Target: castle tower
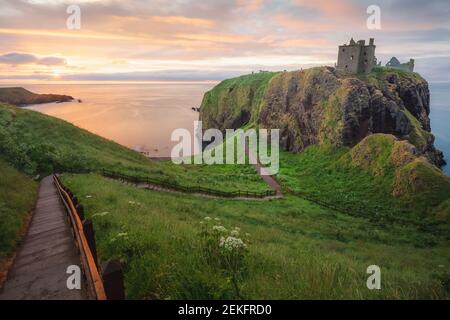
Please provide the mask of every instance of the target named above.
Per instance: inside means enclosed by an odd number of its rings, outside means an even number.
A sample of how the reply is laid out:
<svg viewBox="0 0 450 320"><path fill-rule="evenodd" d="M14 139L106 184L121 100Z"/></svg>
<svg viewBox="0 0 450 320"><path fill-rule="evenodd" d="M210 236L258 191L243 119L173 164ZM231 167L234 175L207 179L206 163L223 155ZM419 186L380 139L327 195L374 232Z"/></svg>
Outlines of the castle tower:
<svg viewBox="0 0 450 320"><path fill-rule="evenodd" d="M338 70L354 74L361 73L370 73L372 69L376 64L374 39L370 38L368 46L365 44L365 40L360 40L356 42L351 38L349 45L345 44L339 47L337 67Z"/></svg>

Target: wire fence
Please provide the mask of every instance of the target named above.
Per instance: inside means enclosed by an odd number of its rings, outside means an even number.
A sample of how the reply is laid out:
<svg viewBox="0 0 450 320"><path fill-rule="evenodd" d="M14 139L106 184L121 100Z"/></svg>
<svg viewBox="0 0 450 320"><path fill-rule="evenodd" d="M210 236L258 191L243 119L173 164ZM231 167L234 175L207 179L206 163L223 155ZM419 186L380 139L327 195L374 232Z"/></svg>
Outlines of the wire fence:
<svg viewBox="0 0 450 320"><path fill-rule="evenodd" d="M217 197L230 198L251 198L260 199L277 196L277 192L273 190L269 190L258 192L246 190L225 191L199 186L188 186L182 185L175 181L170 181L147 176L146 177L129 175L106 169L101 169L100 174L106 177L126 181L137 184L142 183L180 192L193 194L198 193ZM323 198L310 193L297 190L286 190L285 195L290 194L299 197L316 204L334 211L340 213L356 217L365 218L381 224L394 222L398 223L414 225L429 225L430 223L427 218L420 222L416 219L407 217L409 212L406 209L401 212L394 211L390 214L369 208L363 204L352 203L347 205L343 204L336 204L328 201L324 201ZM80 170L69 170L65 169L58 172L87 173L99 173L99 171L86 169Z"/></svg>
<svg viewBox="0 0 450 320"><path fill-rule="evenodd" d="M154 185L162 188L188 193L199 193L218 197L231 198L236 198L240 197L249 198L255 198L260 199L277 195L275 190L269 190L258 192L246 190L227 191L217 190L200 186L185 186L178 183L151 177L141 177L128 175L121 173L108 170L102 168L102 175L109 178L122 180L137 184L141 183L149 185Z"/></svg>

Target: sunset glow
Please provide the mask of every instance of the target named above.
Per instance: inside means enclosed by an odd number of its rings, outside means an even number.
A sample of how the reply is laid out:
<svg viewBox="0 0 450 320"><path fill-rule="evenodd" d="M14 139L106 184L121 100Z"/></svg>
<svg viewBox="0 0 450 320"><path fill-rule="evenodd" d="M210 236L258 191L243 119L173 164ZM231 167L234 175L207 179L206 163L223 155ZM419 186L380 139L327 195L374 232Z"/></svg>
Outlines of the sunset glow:
<svg viewBox="0 0 450 320"><path fill-rule="evenodd" d="M396 2L382 1L380 5L382 12L382 30L368 30L366 25L368 1L355 1L347 0L337 6L328 1L266 1L262 0L246 1L215 1L205 6L199 1L175 1L162 5L157 1L72 1L0 0L1 9L0 16L0 66L1 80L96 80L219 80L229 76L259 70L289 70L318 65L333 65L336 57L336 46L347 41L349 37L364 38L375 37L379 47L378 58L385 62L394 55L401 59L413 57L417 60L417 70L432 79L443 81L450 80L450 24L447 12L443 12L437 4L418 9L419 1ZM72 3L77 3L81 9L81 30L66 29L67 8ZM438 74L436 70L448 70ZM433 67L424 68L432 62Z"/></svg>

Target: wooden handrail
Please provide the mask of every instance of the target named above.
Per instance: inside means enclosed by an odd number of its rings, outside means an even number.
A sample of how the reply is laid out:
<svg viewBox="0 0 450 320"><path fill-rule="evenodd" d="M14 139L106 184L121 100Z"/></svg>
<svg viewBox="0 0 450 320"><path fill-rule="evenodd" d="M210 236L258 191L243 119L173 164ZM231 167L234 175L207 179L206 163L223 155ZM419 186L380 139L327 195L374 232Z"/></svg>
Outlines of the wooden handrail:
<svg viewBox="0 0 450 320"><path fill-rule="evenodd" d="M73 203L71 198L61 185L59 178L55 175L53 175L53 179L62 200L66 208L74 231L75 237L80 253L82 263L88 283L88 290L90 291L90 295L95 299L100 300L105 300L107 299L102 279L99 273L97 265L85 235L82 222Z"/></svg>

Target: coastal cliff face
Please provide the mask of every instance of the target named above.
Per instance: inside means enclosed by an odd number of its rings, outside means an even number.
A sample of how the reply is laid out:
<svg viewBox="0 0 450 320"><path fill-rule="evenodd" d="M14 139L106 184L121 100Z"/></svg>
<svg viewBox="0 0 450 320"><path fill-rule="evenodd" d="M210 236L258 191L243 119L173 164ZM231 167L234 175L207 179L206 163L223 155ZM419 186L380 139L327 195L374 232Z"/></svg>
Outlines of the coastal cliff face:
<svg viewBox="0 0 450 320"><path fill-rule="evenodd" d="M375 133L391 134L400 139L409 141L416 149L417 153L426 156L434 165L441 166L444 162L442 153L434 147L434 137L431 133L430 121L428 116L430 111L430 96L427 82L417 74L386 68L376 68L371 74L358 76L343 74L330 67L320 67L302 71L255 74L225 81L205 95L200 111L200 118L205 129L212 128L224 129L229 128L237 128L249 122L264 128L280 128L280 145L285 151L300 152L310 145L326 143L331 145L353 147L366 137Z"/></svg>

